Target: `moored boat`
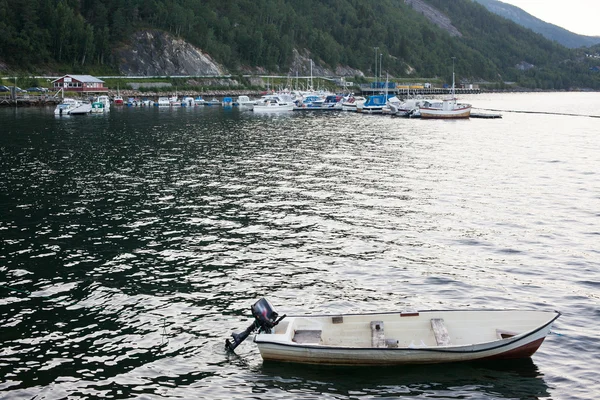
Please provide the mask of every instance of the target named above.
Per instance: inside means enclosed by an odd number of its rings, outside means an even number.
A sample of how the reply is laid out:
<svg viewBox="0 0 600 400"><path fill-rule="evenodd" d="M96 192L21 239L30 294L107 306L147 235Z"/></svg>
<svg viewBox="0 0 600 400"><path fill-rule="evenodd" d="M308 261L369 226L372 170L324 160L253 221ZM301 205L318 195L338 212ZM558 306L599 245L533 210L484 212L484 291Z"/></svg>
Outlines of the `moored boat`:
<svg viewBox="0 0 600 400"><path fill-rule="evenodd" d="M257 102L257 100L250 99L249 96L243 95L241 95L240 97L239 95L234 105L238 104L237 105L241 108L251 109Z"/></svg>
<svg viewBox="0 0 600 400"><path fill-rule="evenodd" d="M187 107L196 105L195 104L195 101L193 97L189 96L187 96L182 99L181 106Z"/></svg>
<svg viewBox="0 0 600 400"><path fill-rule="evenodd" d="M214 98L210 100L205 102L205 105L210 106L216 105L219 106L221 105L221 103L218 99Z"/></svg>
<svg viewBox="0 0 600 400"><path fill-rule="evenodd" d="M100 113L104 113L108 111L107 107L106 106L103 102L97 101L96 101L91 104L91 113L99 114Z"/></svg>
<svg viewBox="0 0 600 400"><path fill-rule="evenodd" d="M458 103L455 94L455 77L454 68L453 66L452 79L452 83L451 94L440 102L426 102L422 105L419 108L420 117L424 119L454 119L469 118L471 111L471 105Z"/></svg>
<svg viewBox="0 0 600 400"><path fill-rule="evenodd" d="M457 103L456 99L453 95L451 98L447 98L437 102L424 102L419 108L419 112L422 119L454 119L469 118L471 111L471 104L465 104Z"/></svg>
<svg viewBox="0 0 600 400"><path fill-rule="evenodd" d="M352 95L345 98L342 102L342 110L345 111L349 111L356 112L359 105L362 107L364 103L367 99L362 96L356 96Z"/></svg>
<svg viewBox="0 0 600 400"><path fill-rule="evenodd" d="M92 104L88 102L81 102L76 106L70 110L69 114L72 115L83 115L88 114L92 112Z"/></svg>
<svg viewBox="0 0 600 400"><path fill-rule="evenodd" d="M380 114L383 112L383 108L386 104L391 95L380 94L378 95L370 95L367 99L362 105L358 104L357 107L357 112L363 113L374 114Z"/></svg>
<svg viewBox="0 0 600 400"><path fill-rule="evenodd" d="M226 347L233 351L253 330L259 330L254 339L264 360L342 365L375 365L420 364L527 358L532 356L543 342L560 313L556 311L512 310L471 310L400 312L332 315L279 316L266 299L261 299L250 308L256 321L242 334L232 334L233 341L226 340Z"/></svg>
<svg viewBox="0 0 600 400"><path fill-rule="evenodd" d="M154 106L161 107L169 107L171 104L169 97L165 97L163 96L158 98L157 102L154 103Z"/></svg>
<svg viewBox="0 0 600 400"><path fill-rule="evenodd" d="M268 95L262 97L253 107L253 112L285 112L294 110L294 103L292 98L288 95Z"/></svg>
<svg viewBox="0 0 600 400"><path fill-rule="evenodd" d="M92 104L92 112L96 113L100 113L109 112L110 110L110 98L106 95L99 95ZM101 103L101 106L98 104L97 103Z"/></svg>
<svg viewBox="0 0 600 400"><path fill-rule="evenodd" d="M54 114L62 116L63 115L70 115L71 111L77 108L82 104L81 101L71 98L63 98L63 99L60 104L58 104L54 111Z"/></svg>

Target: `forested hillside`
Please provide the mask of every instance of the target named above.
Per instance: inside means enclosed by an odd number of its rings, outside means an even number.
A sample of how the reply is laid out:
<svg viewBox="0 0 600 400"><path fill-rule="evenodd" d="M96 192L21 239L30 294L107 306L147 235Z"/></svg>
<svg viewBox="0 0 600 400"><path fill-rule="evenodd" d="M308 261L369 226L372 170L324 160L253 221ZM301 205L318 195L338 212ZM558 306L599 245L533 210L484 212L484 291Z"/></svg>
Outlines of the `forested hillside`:
<svg viewBox="0 0 600 400"><path fill-rule="evenodd" d="M449 80L451 58L456 57L456 70L460 77L494 82L515 81L529 87L556 88L583 87L600 88L600 76L591 72L581 52L573 51L545 39L541 36L489 12L482 6L469 0L427 0L428 4L444 12L461 33L462 37L452 36L401 0L380 0L376 2L359 0L111 0L0 0L0 59L9 69L40 73L51 71L88 73L102 71L107 73L117 71L114 49L128 45L134 31L150 28L161 29L181 37L204 52L233 72L260 67L274 73L289 74L294 49L307 50L316 64L329 66L346 65L372 76L375 66L375 46L382 54L383 70L397 77L441 77ZM529 71L521 71L515 66L522 62L533 65Z"/></svg>

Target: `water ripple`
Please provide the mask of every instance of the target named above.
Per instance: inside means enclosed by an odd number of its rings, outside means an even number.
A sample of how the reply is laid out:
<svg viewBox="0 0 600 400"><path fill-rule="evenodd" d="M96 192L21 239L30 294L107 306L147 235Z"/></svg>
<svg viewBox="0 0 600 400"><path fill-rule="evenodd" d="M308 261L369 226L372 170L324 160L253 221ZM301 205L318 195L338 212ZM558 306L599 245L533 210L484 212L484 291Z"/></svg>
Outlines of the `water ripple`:
<svg viewBox="0 0 600 400"><path fill-rule="evenodd" d="M49 110L0 111L5 128L0 136L0 287L0 338L0 397L19 398L336 398L383 398L407 396L422 398L596 398L599 342L598 317L600 255L597 247L600 175L595 172L600 152L594 120L507 113L502 120L422 121L338 113L303 113L273 116L199 107L164 110L123 108L80 124L77 118L54 119ZM242 344L235 355L224 352L223 338L249 325L249 305L267 295L280 311L291 313L473 308L556 308L564 314L533 359L508 364L358 369L264 363L251 340ZM540 94L533 103L531 95L475 96L472 101L488 108L562 104L582 99L568 94Z"/></svg>

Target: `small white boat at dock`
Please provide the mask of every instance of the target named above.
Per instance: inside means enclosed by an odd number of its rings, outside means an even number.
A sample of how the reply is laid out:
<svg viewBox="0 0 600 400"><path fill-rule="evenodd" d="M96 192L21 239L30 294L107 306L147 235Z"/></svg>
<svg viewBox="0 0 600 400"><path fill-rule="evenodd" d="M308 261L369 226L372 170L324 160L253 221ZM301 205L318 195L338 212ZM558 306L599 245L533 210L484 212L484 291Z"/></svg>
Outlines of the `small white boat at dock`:
<svg viewBox="0 0 600 400"><path fill-rule="evenodd" d="M250 99L249 96L244 95L240 95L242 96L239 96L234 104L236 104L241 108L249 109L253 108L254 105L257 104L257 100Z"/></svg>
<svg viewBox="0 0 600 400"><path fill-rule="evenodd" d="M452 84L450 96L446 97L441 101L433 102L435 101L425 101L419 108L420 117L424 119L456 119L469 118L471 113L472 106L470 104L462 103L458 103L455 94L455 74L453 68L452 77Z"/></svg>
<svg viewBox="0 0 600 400"><path fill-rule="evenodd" d="M169 97L163 97L165 96L157 98L159 99L154 104L155 106L160 107L167 107L171 106L171 103Z"/></svg>
<svg viewBox="0 0 600 400"><path fill-rule="evenodd" d="M253 112L284 112L293 111L295 106L293 100L290 95L271 95L263 96L253 107Z"/></svg>
<svg viewBox="0 0 600 400"><path fill-rule="evenodd" d="M64 98L57 106L54 111L54 114L59 116L66 115L72 115L90 113L92 110L92 105L72 98Z"/></svg>
<svg viewBox="0 0 600 400"><path fill-rule="evenodd" d="M92 104L92 107L91 112L94 113L105 113L110 111L110 98L106 95L99 95Z"/></svg>
<svg viewBox="0 0 600 400"><path fill-rule="evenodd" d="M320 364L349 365L386 365L442 363L527 358L532 356L543 342L560 313L556 311L492 310L464 310L372 313L366 314L279 316L266 299L261 299L251 307L255 321L245 332L232 335L233 341L226 340L226 347L233 351L253 330L259 330L254 339L264 360Z"/></svg>

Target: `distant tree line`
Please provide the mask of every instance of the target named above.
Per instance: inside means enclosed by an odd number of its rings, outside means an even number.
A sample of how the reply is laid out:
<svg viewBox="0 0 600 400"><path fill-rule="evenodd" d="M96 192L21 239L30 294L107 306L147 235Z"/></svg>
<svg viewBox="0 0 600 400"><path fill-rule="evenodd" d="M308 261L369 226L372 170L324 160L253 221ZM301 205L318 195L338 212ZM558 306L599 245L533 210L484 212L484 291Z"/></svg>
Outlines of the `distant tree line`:
<svg viewBox="0 0 600 400"><path fill-rule="evenodd" d="M382 55L383 70L397 77L418 76L441 77L447 81L451 79L452 57L456 57L457 76L474 80L487 80L492 82L513 81L528 87L558 89L580 86L600 88L600 76L590 73L589 66L576 50L569 50L507 20L490 13L482 6L469 0L426 0L432 5L447 14L464 37L452 37L399 0L235 0L0 0L0 60L16 68L31 71L63 69L70 72L115 71L117 62L112 55L113 48L126 45L133 31L147 28L160 29L181 37L210 55L233 72L246 67L263 67L272 72L287 73L292 62L294 49L308 49L314 62L334 69L338 65L346 65L372 75L375 71L375 46ZM514 66L523 60L536 66L531 71L520 71Z"/></svg>

